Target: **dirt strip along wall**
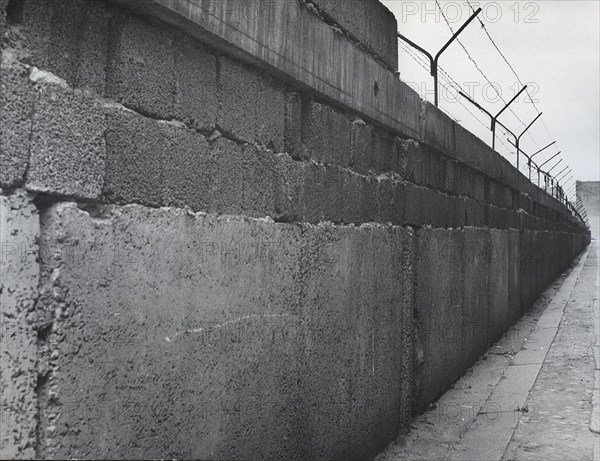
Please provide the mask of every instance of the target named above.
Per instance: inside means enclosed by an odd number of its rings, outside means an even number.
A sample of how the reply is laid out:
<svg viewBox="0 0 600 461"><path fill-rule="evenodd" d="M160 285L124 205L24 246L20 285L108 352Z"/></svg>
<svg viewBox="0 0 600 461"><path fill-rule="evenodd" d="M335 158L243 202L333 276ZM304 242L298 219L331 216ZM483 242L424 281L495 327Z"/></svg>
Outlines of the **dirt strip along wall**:
<svg viewBox="0 0 600 461"><path fill-rule="evenodd" d="M306 28L300 33L315 40L332 32L338 47L346 47L405 91L397 110L406 130L375 121L378 112L346 96L326 97L271 67L249 65L248 55L213 40L200 40L132 4L128 7L96 0L0 0L1 63L0 204L2 241L0 335L0 458L119 458L274 459L365 459L375 455L473 364L529 308L541 292L587 245L591 236L563 205L532 184L485 144L396 80L396 22L377 1L359 0L356 8L342 8L334 1L294 2L297 26L313 24L321 36ZM395 94L371 82L369 105ZM313 49L314 67L346 55L326 55ZM263 40L286 40L274 30L255 29Z"/></svg>

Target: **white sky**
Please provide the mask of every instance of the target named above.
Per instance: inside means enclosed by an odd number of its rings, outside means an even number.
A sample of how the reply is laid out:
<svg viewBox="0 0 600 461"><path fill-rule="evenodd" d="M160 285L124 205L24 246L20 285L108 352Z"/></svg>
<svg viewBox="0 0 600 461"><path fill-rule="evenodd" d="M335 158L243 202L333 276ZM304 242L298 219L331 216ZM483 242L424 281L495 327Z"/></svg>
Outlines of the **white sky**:
<svg viewBox="0 0 600 461"><path fill-rule="evenodd" d="M561 150L561 155L543 168L547 169L562 157L564 161L551 173L558 173L566 164L572 168L574 180L600 181L600 0L577 1L567 0L477 2L471 0L472 7L484 9L478 17L523 82L529 85L535 105L543 114L521 141L522 150L531 155L554 140L558 143L534 158L540 164ZM397 17L399 32L435 55L453 34L437 9L435 1L381 0ZM520 88L516 78L493 45L476 19L458 37L488 79L495 84L507 103ZM462 88L491 113L497 113L504 105L456 40L442 55L439 64ZM481 124L454 99L454 93L441 92L440 107L485 141L491 144L489 118L467 101L458 97L479 120ZM399 70L403 81L408 82L426 98L433 101L433 78L400 45ZM508 110L501 115L500 121L518 135L538 115L532 103L522 96L510 106L524 125ZM466 0L449 1L440 0L440 5L455 32L473 14ZM516 164L515 149L510 145L505 134L497 130L496 150Z"/></svg>

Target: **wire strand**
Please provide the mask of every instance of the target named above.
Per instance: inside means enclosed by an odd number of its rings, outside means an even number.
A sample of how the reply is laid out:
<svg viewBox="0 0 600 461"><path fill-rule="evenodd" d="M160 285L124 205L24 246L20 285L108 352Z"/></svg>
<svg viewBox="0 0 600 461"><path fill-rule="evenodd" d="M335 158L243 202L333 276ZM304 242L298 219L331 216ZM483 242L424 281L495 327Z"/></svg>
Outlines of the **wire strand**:
<svg viewBox="0 0 600 461"><path fill-rule="evenodd" d="M485 25L478 16L478 21L492 44L498 52L510 69L516 78L521 87L525 86L514 68L507 59L491 36ZM539 110L530 94L528 89L526 89L527 96L528 96L537 114L541 114L540 110ZM546 132L549 138L552 139L550 132L545 122L544 117L541 120L544 126ZM474 8L471 4L469 0L467 0L467 3L473 12L475 12ZM537 143L531 134L529 134L530 138L537 144ZM558 152L558 146L557 149Z"/></svg>

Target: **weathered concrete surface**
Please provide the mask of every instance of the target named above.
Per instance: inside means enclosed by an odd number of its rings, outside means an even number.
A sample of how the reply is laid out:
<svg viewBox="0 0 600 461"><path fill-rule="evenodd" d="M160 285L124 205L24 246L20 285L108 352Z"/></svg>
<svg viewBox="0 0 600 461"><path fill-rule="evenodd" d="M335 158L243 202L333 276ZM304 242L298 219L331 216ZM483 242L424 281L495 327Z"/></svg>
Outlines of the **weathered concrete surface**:
<svg viewBox="0 0 600 461"><path fill-rule="evenodd" d="M29 80L29 71L17 62L12 54L3 50L0 65L0 175L0 187L14 187L22 183L29 160L29 144L34 106L35 94L33 86Z"/></svg>
<svg viewBox="0 0 600 461"><path fill-rule="evenodd" d="M238 62L222 56L219 60L219 103L218 122L219 128L241 140L260 143L278 152L283 149L284 133L284 86Z"/></svg>
<svg viewBox="0 0 600 461"><path fill-rule="evenodd" d="M418 411L447 387L524 311L540 292L586 243L587 235L561 204L534 186L481 141L452 122L444 114L412 97L388 70L298 1L276 2L253 18L235 16L245 2L204 2L198 7L174 0L111 3L86 0L30 0L8 26L2 50L3 158L15 167L2 177L2 185L35 191L42 207L41 286L36 310L38 381L34 381L38 430L36 457L239 458L364 459L373 455L409 422L413 408ZM180 6L201 28L168 10ZM32 455L29 442L19 442L17 456ZM14 429L17 435L31 433L28 419ZM121 7L120 3L151 14L145 18ZM188 32L188 36L168 26L162 19ZM349 19L361 11L343 11Z"/></svg>
<svg viewBox="0 0 600 461"><path fill-rule="evenodd" d="M73 90L59 85L43 83L36 88L38 95L35 105L32 127L30 167L26 176L27 189L36 192L47 192L87 199L99 199L102 187L106 147L104 136L105 128L105 119L100 102L79 90ZM42 82L47 78L34 68L29 78Z"/></svg>
<svg viewBox="0 0 600 461"><path fill-rule="evenodd" d="M109 54L108 66L105 72L107 81L107 95L128 107L141 113L168 120L175 118L184 121L191 127L208 130L215 127L218 107L217 72L217 58L206 50L201 44L187 36L159 26L122 10L117 11L109 29Z"/></svg>
<svg viewBox="0 0 600 461"><path fill-rule="evenodd" d="M174 101L174 95L176 91L176 83L173 72L174 67L173 38L165 29L149 24L145 20L133 15L117 19L117 26L112 30L111 57L109 64L107 85L107 96L137 111L165 119L173 118L175 114Z"/></svg>
<svg viewBox="0 0 600 461"><path fill-rule="evenodd" d="M382 228L378 226L364 226L359 229L349 228L337 229L333 226L320 226L308 229L303 235L303 254L301 267L304 277L303 317L308 321L308 327L304 342L306 385L304 395L308 425L315 431L309 439L314 451L311 455L315 459L339 459L360 460L373 456L372 447L385 445L387 439L407 421L409 415L402 415L401 410L411 398L409 394L402 394L399 387L409 378L403 371L403 326L408 319L403 318L405 271L403 254L404 232L397 228ZM321 422L329 422L330 427L323 427Z"/></svg>
<svg viewBox="0 0 600 461"><path fill-rule="evenodd" d="M40 235L38 214L31 197L23 191L17 191L10 196L0 195L0 232L1 250L0 275L0 459L19 459L35 458L37 401L35 391L40 383L37 376L36 316L35 307L39 279L38 242Z"/></svg>
<svg viewBox="0 0 600 461"><path fill-rule="evenodd" d="M327 16L341 26L345 32L383 60L388 67L394 71L398 70L398 25L395 16L379 0L348 0L344 2L333 0L311 0L312 4L317 5L321 13Z"/></svg>
<svg viewBox="0 0 600 461"><path fill-rule="evenodd" d="M577 181L576 189L577 201L583 206L587 213L593 238L600 240L600 182L585 182Z"/></svg>
<svg viewBox="0 0 600 461"><path fill-rule="evenodd" d="M284 69L257 70L243 65L235 59L241 55L217 57L225 47L215 41L216 49L148 18L141 18L113 4L70 0L65 3L31 1L25 4L20 25L10 28L8 47L3 50L3 57L19 49L21 60L53 72L73 88L67 94L82 88L113 98L142 115L165 122L175 120L193 130L199 130L213 140L221 134L240 142L254 143L279 151L283 146L294 159L312 159L341 166L362 174L396 172L405 180L460 198L449 207L458 210L449 221L448 215L438 220L419 210L425 222L411 221L420 216L413 214L410 224L485 225L504 229L537 226L547 228L552 224L518 220L508 208L521 208L540 218L561 222L559 230L573 228L574 220L566 215L564 207L528 181L481 141L454 123L434 106L419 102L415 107L415 132L407 134L423 141L413 149L413 141L399 139L393 126L383 128L363 123L364 111L355 108L354 113L343 113L321 102L314 103L315 94L303 86L282 88L291 81ZM89 199L97 194L98 186L93 180L89 189L82 191L78 183L55 188L57 193ZM19 168L6 182L12 186L18 184L26 166L26 150L24 155L12 154ZM56 122L67 124L70 114L78 112L78 107L60 108L65 103L59 99L52 104L66 120ZM62 178L42 178L51 184L69 180L69 173L77 171L71 158ZM488 203L502 209L491 209L482 222L482 205L465 201L461 196ZM235 2L226 12L233 18L241 5ZM53 188L37 183L33 187L51 194ZM84 65L74 74L73 55ZM422 196L427 193L417 189L412 197ZM68 26L61 25L58 19L64 16ZM335 136L335 143L326 142L329 136ZM25 136L26 128L14 132ZM275 215L270 209L262 214ZM270 8L260 8L265 15ZM211 131L217 126L221 133Z"/></svg>
<svg viewBox="0 0 600 461"><path fill-rule="evenodd" d="M155 16L197 38L224 49L236 57L253 64L268 67L286 82L314 92L321 97L330 98L343 107L354 110L368 118L407 136L418 137L419 129L420 100L418 95L386 68L336 31L296 0L287 0L269 3L269 7L259 8L249 17L245 12L244 2L211 0L199 5L177 0L155 0L143 3L131 0L119 0L118 3L139 12ZM314 50L319 50L319 55L315 59Z"/></svg>
<svg viewBox="0 0 600 461"><path fill-rule="evenodd" d="M375 459L379 461L446 459L444 460L469 460L556 459L556 452L561 459L593 459L592 450L600 441L588 428L592 414L594 367L593 353L589 345L593 335L594 282L598 268L596 243L573 270L566 271L536 302L533 310L512 328L444 395L413 421L411 433L398 439Z"/></svg>
<svg viewBox="0 0 600 461"><path fill-rule="evenodd" d="M585 246L587 241L584 235L535 231L524 231L520 234L513 230L503 231L483 228L445 229L417 229L416 287L415 298L416 340L413 409L418 414L447 389L532 306L541 293Z"/></svg>
<svg viewBox="0 0 600 461"><path fill-rule="evenodd" d="M455 233L451 230L424 229L417 231L416 289L415 296L415 350L414 387L415 399L413 403L414 412L418 414L426 403L435 399L442 379L441 387L446 387L460 376L462 366L461 333L463 313L461 303L464 281L460 261L463 248L459 238L461 231Z"/></svg>
<svg viewBox="0 0 600 461"><path fill-rule="evenodd" d="M301 120L303 146L306 151L306 157L314 159L321 163L339 165L346 168L352 164L351 155L352 151L351 144L352 123L345 114L326 105L311 102L302 105L302 122Z"/></svg>
<svg viewBox="0 0 600 461"><path fill-rule="evenodd" d="M370 226L340 228L335 226L302 227L257 220L196 215L172 209L153 210L137 206L94 210L93 217L73 204L59 204L47 210L42 219L43 288L40 307L51 319L51 329L44 342L51 366L41 418L44 457L184 457L206 459L324 459L361 459L376 454L401 426L401 401L411 398L398 392L404 376L402 358L404 285L401 229Z"/></svg>
<svg viewBox="0 0 600 461"><path fill-rule="evenodd" d="M101 2L89 0L50 0L46 1L21 1L22 13L17 24L26 47L30 54L29 61L31 65L60 76L70 84L75 87L103 94L105 89L108 39L108 26L111 15L109 9Z"/></svg>

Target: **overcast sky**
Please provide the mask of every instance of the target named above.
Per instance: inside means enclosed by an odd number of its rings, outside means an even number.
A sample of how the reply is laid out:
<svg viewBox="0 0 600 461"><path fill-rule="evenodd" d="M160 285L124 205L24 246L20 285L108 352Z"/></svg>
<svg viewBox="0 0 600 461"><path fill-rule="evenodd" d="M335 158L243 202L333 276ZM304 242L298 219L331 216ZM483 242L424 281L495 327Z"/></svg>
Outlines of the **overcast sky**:
<svg viewBox="0 0 600 461"><path fill-rule="evenodd" d="M600 16L599 1L546 0L537 2L508 0L495 2L470 2L475 9L483 7L478 17L523 83L528 84L535 105L543 114L530 130L531 136L525 135L521 145L525 153L532 154L554 140L558 143L534 158L541 163L561 150L563 161L552 173L557 173L566 165L571 166L575 180L600 181ZM381 0L397 16L399 32L434 54L453 36L433 1ZM517 79L489 39L476 19L458 37L479 67L507 103L520 88ZM504 106L496 92L477 69L456 40L443 54L439 62L442 69L481 105L494 114ZM441 93L440 107L485 141L491 143L488 117L459 96L472 115L456 100L454 91ZM429 100L433 100L433 79L400 45L399 64L400 76ZM518 135L535 117L538 112L525 96L511 104L516 116L507 110L499 119ZM455 32L473 13L466 0L440 1L441 8ZM497 151L515 163L516 157L505 135L500 130Z"/></svg>

